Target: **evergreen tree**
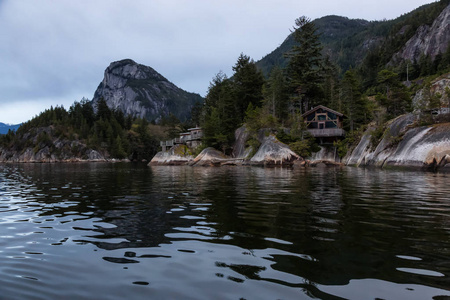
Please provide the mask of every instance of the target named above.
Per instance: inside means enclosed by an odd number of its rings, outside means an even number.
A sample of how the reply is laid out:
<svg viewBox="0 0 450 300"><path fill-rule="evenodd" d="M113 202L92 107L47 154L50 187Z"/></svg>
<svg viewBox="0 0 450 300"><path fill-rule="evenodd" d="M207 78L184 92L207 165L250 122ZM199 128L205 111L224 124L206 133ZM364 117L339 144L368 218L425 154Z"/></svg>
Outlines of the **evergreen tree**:
<svg viewBox="0 0 450 300"><path fill-rule="evenodd" d="M318 104L322 94L321 85L323 78L323 60L321 52L322 48L316 28L313 22L308 18L304 16L295 20L294 33L294 38L297 43L287 55L288 61L287 73L292 94L294 94L294 101L293 105L298 105L301 112L308 110L310 106Z"/></svg>
<svg viewBox="0 0 450 300"><path fill-rule="evenodd" d="M108 106L106 102L102 97L98 102L97 105L97 110L96 117L97 121L99 119L109 120L111 116L111 111Z"/></svg>
<svg viewBox="0 0 450 300"><path fill-rule="evenodd" d="M272 70L268 80L263 87L263 92L265 101L265 105L273 116L281 121L285 120L288 116L288 98L287 82L284 74L282 69L276 66Z"/></svg>
<svg viewBox="0 0 450 300"><path fill-rule="evenodd" d="M331 62L330 58L327 56L325 60L324 67L324 80L323 84L324 98L321 104L329 107L338 111L342 111L343 108L341 100L339 96L339 71L337 65Z"/></svg>
<svg viewBox="0 0 450 300"><path fill-rule="evenodd" d="M208 92L205 99L205 104L203 108L204 112L202 113L205 115L211 114L211 112L212 108L216 107L221 100L221 95L223 94L222 89L222 84L227 80L228 80L227 76L221 70L220 72L216 74L209 86L208 88Z"/></svg>
<svg viewBox="0 0 450 300"><path fill-rule="evenodd" d="M400 82L398 74L388 70L384 69L379 72L377 77L378 87L379 92L376 97L378 102L387 109L388 117L392 118L403 114L411 109L411 98L405 86Z"/></svg>
<svg viewBox="0 0 450 300"><path fill-rule="evenodd" d="M250 102L254 107L260 106L263 98L262 93L262 87L264 83L264 78L262 72L258 70L254 61L250 59L250 57L241 53L233 69L234 73L233 78L233 96L235 100L236 112L237 118L241 123L245 117L245 112Z"/></svg>
<svg viewBox="0 0 450 300"><path fill-rule="evenodd" d="M369 117L368 103L367 98L362 95L361 90L361 85L354 70L350 69L345 73L341 83L341 98L343 103L344 109L344 113L349 126L351 131L352 131L361 125L366 124L370 120Z"/></svg>
<svg viewBox="0 0 450 300"><path fill-rule="evenodd" d="M234 132L241 122L237 116L235 102L233 96L233 82L220 74L218 74L210 85L204 109L204 120L202 126L204 130L204 141L205 145L214 147L225 150L231 146L234 140Z"/></svg>

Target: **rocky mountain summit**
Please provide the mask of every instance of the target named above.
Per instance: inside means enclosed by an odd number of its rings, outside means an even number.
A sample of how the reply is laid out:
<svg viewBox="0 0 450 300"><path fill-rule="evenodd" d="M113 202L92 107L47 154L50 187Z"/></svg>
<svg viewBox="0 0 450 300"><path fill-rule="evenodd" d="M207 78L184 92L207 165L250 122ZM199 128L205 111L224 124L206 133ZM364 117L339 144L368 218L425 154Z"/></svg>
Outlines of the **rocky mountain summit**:
<svg viewBox="0 0 450 300"><path fill-rule="evenodd" d="M195 103L203 100L200 95L184 91L176 86L152 68L147 66L141 65L130 59L126 59L120 61L112 62L106 69L104 73L104 78L96 90L92 101L94 105L103 97L110 109L118 109L124 112L125 114L157 121L162 117L167 116L171 113L181 120L185 120L189 117L191 109Z"/></svg>
<svg viewBox="0 0 450 300"><path fill-rule="evenodd" d="M431 26L425 24L419 27L415 34L404 46L401 51L394 56L393 60L402 60L419 61L420 55L424 54L433 58L440 53L445 53L450 42L450 5L448 5L435 20Z"/></svg>

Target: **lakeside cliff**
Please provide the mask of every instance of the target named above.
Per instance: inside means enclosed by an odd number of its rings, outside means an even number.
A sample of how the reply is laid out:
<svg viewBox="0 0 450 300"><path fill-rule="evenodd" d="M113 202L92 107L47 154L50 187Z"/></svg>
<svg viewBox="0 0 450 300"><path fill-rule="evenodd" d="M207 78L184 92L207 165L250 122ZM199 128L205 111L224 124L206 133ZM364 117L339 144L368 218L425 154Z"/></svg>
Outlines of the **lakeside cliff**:
<svg viewBox="0 0 450 300"><path fill-rule="evenodd" d="M411 167L435 170L445 168L450 170L450 123L437 124L417 127L412 126L417 120L417 115L409 114L397 118L390 123L384 133L382 138L378 143L374 143L372 138L373 127L368 128L355 148L344 157L343 161L346 165L388 167Z"/></svg>

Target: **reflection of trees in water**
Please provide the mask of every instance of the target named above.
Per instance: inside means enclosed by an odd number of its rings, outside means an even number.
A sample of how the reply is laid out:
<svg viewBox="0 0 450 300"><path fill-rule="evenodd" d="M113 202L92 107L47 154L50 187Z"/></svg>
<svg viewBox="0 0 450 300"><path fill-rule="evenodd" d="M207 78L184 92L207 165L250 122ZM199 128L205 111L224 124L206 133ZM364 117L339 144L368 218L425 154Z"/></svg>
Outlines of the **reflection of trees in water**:
<svg viewBox="0 0 450 300"><path fill-rule="evenodd" d="M421 268L449 275L450 267L447 262L450 251L448 185L446 175L408 172L398 172L352 168L334 169L272 169L248 167L201 168L183 167L152 167L117 164L35 164L12 166L8 176L16 176L18 181L32 183L36 201L47 205L39 214L43 216L64 216L70 212L116 226L83 229L93 233L84 240L105 249L153 247L179 239L190 239L187 233L208 237L210 242L235 245L243 249L279 249L294 255L272 255L263 259L271 261L270 268L294 275L319 284L347 284L351 279L376 278L393 282L425 284L438 287L450 286L448 278L418 276L396 271L400 267ZM266 267L224 262L217 263L252 280L270 280L263 276ZM400 259L395 255L406 255L423 259L413 262ZM108 257L112 262L124 262L136 260L130 252L122 261ZM318 296L311 283L305 287ZM207 204L200 210L194 204ZM119 243L110 242L118 238L123 240ZM179 233L177 238L172 237L172 233ZM301 258L299 254L312 259Z"/></svg>

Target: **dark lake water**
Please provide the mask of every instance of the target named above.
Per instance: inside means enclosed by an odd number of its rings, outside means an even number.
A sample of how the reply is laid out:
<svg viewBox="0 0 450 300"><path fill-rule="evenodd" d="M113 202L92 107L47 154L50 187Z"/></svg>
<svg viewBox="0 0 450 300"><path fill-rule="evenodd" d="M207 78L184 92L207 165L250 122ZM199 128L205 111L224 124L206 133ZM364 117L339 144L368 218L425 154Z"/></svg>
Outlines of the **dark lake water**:
<svg viewBox="0 0 450 300"><path fill-rule="evenodd" d="M199 168L193 167L149 167L139 164L36 164L0 165L0 299L422 299L450 299L450 174L389 171L352 168L333 169L317 168L308 170L246 167Z"/></svg>

